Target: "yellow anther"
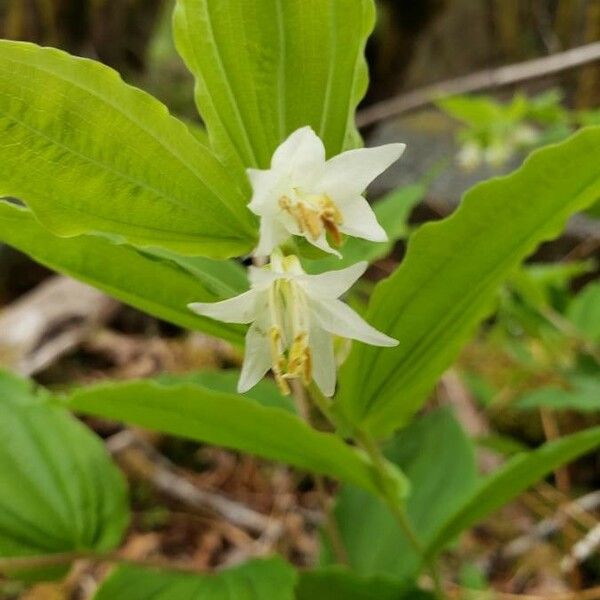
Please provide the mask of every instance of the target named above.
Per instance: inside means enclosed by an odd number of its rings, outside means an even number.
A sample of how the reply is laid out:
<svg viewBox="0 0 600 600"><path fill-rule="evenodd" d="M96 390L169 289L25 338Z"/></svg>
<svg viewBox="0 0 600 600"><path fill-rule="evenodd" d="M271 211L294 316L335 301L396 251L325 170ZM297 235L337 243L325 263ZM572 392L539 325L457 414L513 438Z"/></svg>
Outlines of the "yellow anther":
<svg viewBox="0 0 600 600"><path fill-rule="evenodd" d="M290 388L285 378L286 364L286 360L282 348L281 342L282 340L280 331L278 327L272 326L269 331L269 340L270 344L272 368L276 382L283 395L290 395Z"/></svg>
<svg viewBox="0 0 600 600"><path fill-rule="evenodd" d="M287 375L291 377L301 377L303 381L306 385L310 384L312 377L312 359L310 349L308 343L308 333L302 332L295 337L289 353L289 359L287 369Z"/></svg>
<svg viewBox="0 0 600 600"><path fill-rule="evenodd" d="M279 200L279 206L294 218L301 233L307 233L314 241L320 237L324 230L330 234L335 245L341 245L341 235L339 227L343 222L342 214L328 195L299 195L295 201L286 196L282 196Z"/></svg>
<svg viewBox="0 0 600 600"><path fill-rule="evenodd" d="M284 210L291 212L292 205L292 201L286 196L283 196L279 198L279 206Z"/></svg>
<svg viewBox="0 0 600 600"><path fill-rule="evenodd" d="M281 374L275 373L275 380L278 387L282 395L286 396L290 395L291 391L290 387L285 377Z"/></svg>

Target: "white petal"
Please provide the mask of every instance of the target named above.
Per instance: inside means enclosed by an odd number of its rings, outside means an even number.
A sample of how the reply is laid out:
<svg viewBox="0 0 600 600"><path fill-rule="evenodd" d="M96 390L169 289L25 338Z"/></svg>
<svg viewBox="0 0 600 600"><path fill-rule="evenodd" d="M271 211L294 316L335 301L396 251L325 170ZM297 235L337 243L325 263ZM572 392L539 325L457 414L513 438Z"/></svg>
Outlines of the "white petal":
<svg viewBox="0 0 600 600"><path fill-rule="evenodd" d="M309 342L312 355L312 361L313 379L323 394L328 397L332 397L335 391L336 377L336 368L332 336L318 325L313 319L310 327L309 336Z"/></svg>
<svg viewBox="0 0 600 600"><path fill-rule="evenodd" d="M379 346L396 346L398 341L386 335L374 328L365 321L355 312L350 307L338 300L331 300L321 301L310 299L309 302L312 314L313 314L322 328L331 333L338 335L342 337L354 339L369 344Z"/></svg>
<svg viewBox="0 0 600 600"><path fill-rule="evenodd" d="M252 289L256 289L263 290L271 284L275 280L278 278L278 274L268 267L260 267L250 266L248 269L248 279L251 285Z"/></svg>
<svg viewBox="0 0 600 600"><path fill-rule="evenodd" d="M271 169L277 169L292 174L302 174L303 171L321 168L325 160L325 149L323 143L310 126L306 126L299 129L292 133L276 150L272 158Z"/></svg>
<svg viewBox="0 0 600 600"><path fill-rule="evenodd" d="M304 286L308 294L313 297L327 299L333 299L337 298L346 292L364 273L369 265L366 261L361 261L347 268L343 269L325 272L317 275L309 275L303 276L300 280Z"/></svg>
<svg viewBox="0 0 600 600"><path fill-rule="evenodd" d="M267 170L247 169L247 174L251 184L253 192L251 200L248 207L251 211L260 216L264 216L273 215L279 212L280 208L278 204L278 199L287 192L289 178L276 170Z"/></svg>
<svg viewBox="0 0 600 600"><path fill-rule="evenodd" d="M340 231L349 235L377 242L383 242L388 240L387 234L378 222L375 213L365 198L361 196L356 196L341 207L343 218L343 222L340 226Z"/></svg>
<svg viewBox="0 0 600 600"><path fill-rule="evenodd" d="M327 240L326 234L322 233L316 240L310 235L305 233L304 236L307 241L314 246L326 252L334 255L341 259L342 255L338 251L331 247Z"/></svg>
<svg viewBox="0 0 600 600"><path fill-rule="evenodd" d="M255 323L250 328L246 336L246 340L244 361L237 389L239 393L244 393L256 385L263 377L269 369L271 365L271 361L269 344L263 329Z"/></svg>
<svg viewBox="0 0 600 600"><path fill-rule="evenodd" d="M198 314L229 323L249 323L256 319L258 308L258 294L256 290L249 290L249 291L224 301L212 303L194 303L187 305L190 309Z"/></svg>
<svg viewBox="0 0 600 600"><path fill-rule="evenodd" d="M265 216L261 218L260 223L259 243L253 253L256 256L269 256L273 250L287 239L290 235L279 219Z"/></svg>
<svg viewBox="0 0 600 600"><path fill-rule="evenodd" d="M395 143L372 148L366 148L347 151L330 159L326 163L318 184L321 192L327 194L343 209L342 201L346 198L362 194L369 184L401 156L405 148L405 144Z"/></svg>

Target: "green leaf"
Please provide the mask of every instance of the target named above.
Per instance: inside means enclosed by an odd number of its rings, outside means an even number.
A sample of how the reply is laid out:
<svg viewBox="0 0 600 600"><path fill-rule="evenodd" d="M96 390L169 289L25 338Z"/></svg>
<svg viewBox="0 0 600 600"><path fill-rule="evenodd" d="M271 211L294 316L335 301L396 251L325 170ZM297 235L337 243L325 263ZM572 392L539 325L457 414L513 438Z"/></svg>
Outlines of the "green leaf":
<svg viewBox="0 0 600 600"><path fill-rule="evenodd" d="M42 264L90 284L122 301L150 314L184 327L205 332L226 339L239 346L243 346L244 330L241 326L228 324L198 316L187 308L188 303L196 301L210 302L220 299L211 278L209 286L199 276L190 274L172 262L139 252L130 247L113 243L107 239L94 236L80 236L73 238L56 237L38 223L30 211L0 200L0 240L27 254Z"/></svg>
<svg viewBox="0 0 600 600"><path fill-rule="evenodd" d="M443 372L453 361L478 324L492 309L498 287L539 243L556 236L569 216L590 204L600 195L600 169L598 165L598 148L600 144L600 128L589 128L578 133L564 143L537 151L513 174L478 185L467 193L459 209L448 219L422 226L411 239L403 263L392 276L378 285L370 303L366 318L372 325L399 340L398 347L383 349L356 344L341 373L341 396L337 401L347 419L368 429L376 436L384 436L407 422L423 402Z"/></svg>
<svg viewBox="0 0 600 600"><path fill-rule="evenodd" d="M221 571L213 575L195 574L187 574L145 569L140 567L126 566L118 567L107 579L94 596L92 600L198 600L202 599L219 600L294 600L293 591L297 576L293 568L278 557L267 560L255 560L238 567Z"/></svg>
<svg viewBox="0 0 600 600"><path fill-rule="evenodd" d="M580 375L574 377L570 380L568 389L552 386L536 389L520 397L516 402L516 406L521 409L535 409L541 407L550 408L556 410L573 410L585 412L594 412L600 410L600 381L597 377Z"/></svg>
<svg viewBox="0 0 600 600"><path fill-rule="evenodd" d="M465 501L476 485L476 468L473 446L449 410L439 410L416 421L394 438L386 449L386 456L403 470L411 484L411 492L406 504L408 518L422 543L426 544L435 536L444 522ZM404 582L411 581L417 576L421 561L390 511L379 499L363 491L350 486L345 486L339 494L335 512L343 542L348 553L353 571L362 576L388 576ZM333 560L329 554L322 557L327 563Z"/></svg>
<svg viewBox="0 0 600 600"><path fill-rule="evenodd" d="M342 259L330 256L317 260L304 261L308 272L315 273L347 267L362 260L373 262L388 255L397 241L405 238L408 234L408 219L412 210L424 197L429 187L424 183L418 183L394 190L373 205L373 209L379 222L387 233L389 241L379 243L349 236L340 250L343 255Z"/></svg>
<svg viewBox="0 0 600 600"><path fill-rule="evenodd" d="M248 290L249 284L246 269L238 262L234 260L219 260L203 257L190 257L179 255L169 251L153 249L148 254L164 258L176 264L202 281L203 285L213 293L215 297L225 299L242 293Z"/></svg>
<svg viewBox="0 0 600 600"><path fill-rule="evenodd" d="M296 600L331 600L335 599L352 600L433 600L435 596L415 588L409 589L405 585L391 579L378 577L362 577L350 571L338 567L318 570L301 572L299 582L296 591Z"/></svg>
<svg viewBox="0 0 600 600"><path fill-rule="evenodd" d="M516 455L500 468L480 482L476 488L444 524L435 537L428 544L427 554L435 554L451 543L458 534L490 515L556 469L583 455L600 447L600 427L594 427L545 444L535 451Z"/></svg>
<svg viewBox="0 0 600 600"><path fill-rule="evenodd" d="M99 552L110 551L119 545L129 520L126 486L121 474L111 461L102 443L92 432L62 408L50 404L44 392L36 392L31 383L4 372L0 372L0 528L0 558L12 558L91 550ZM26 575L36 578L56 576L56 570L45 570Z"/></svg>
<svg viewBox="0 0 600 600"><path fill-rule="evenodd" d="M559 295L566 294L573 279L595 271L597 267L595 260L575 261L562 263L532 264L524 265L513 274L508 283L511 290L517 292L531 307L538 307L551 306Z"/></svg>
<svg viewBox="0 0 600 600"><path fill-rule="evenodd" d="M183 375L179 374L174 375L170 374L162 375L156 379L160 384L175 385L180 385L184 383L196 384L214 391L236 394L237 384L240 374L238 370L207 370ZM292 396L283 396L272 379L265 378L242 396L254 400L265 407L280 408L293 414L297 413Z"/></svg>
<svg viewBox="0 0 600 600"><path fill-rule="evenodd" d="M188 254L199 254L221 258L247 253L253 246L255 221L245 205L248 200L241 190L241 185L189 131L185 125L169 115L165 107L149 95L124 83L116 72L96 62L74 57L58 50L21 42L0 41L0 195L16 197L26 202L44 224L58 235L69 236L90 232L102 232L138 245L162 247Z"/></svg>
<svg viewBox="0 0 600 600"><path fill-rule="evenodd" d="M505 120L505 107L491 98L483 96L453 96L436 100L436 105L445 112L456 119L460 120L469 125L475 127L488 127L500 121Z"/></svg>
<svg viewBox="0 0 600 600"><path fill-rule="evenodd" d="M218 392L190 383L179 385L164 385L151 381L133 381L120 383L107 384L76 390L66 400L66 404L71 410L112 419L178 436L231 448L337 478L368 490L373 493L378 489L368 461L362 453L347 445L338 436L314 430L299 418L279 408L267 408L242 396Z"/></svg>
<svg viewBox="0 0 600 600"><path fill-rule="evenodd" d="M363 53L367 38L374 24L374 6L372 0L259 0L178 0L173 22L177 49L196 78L196 101L214 148L227 164L240 170L245 167L268 167L274 150L292 131L309 124L324 141L328 156L336 155L346 148L355 146L359 137L354 124L355 108L366 90L368 77Z"/></svg>
<svg viewBox="0 0 600 600"><path fill-rule="evenodd" d="M584 335L590 339L600 342L600 282L594 282L587 285L576 297L571 303L568 308L567 315L571 321Z"/></svg>

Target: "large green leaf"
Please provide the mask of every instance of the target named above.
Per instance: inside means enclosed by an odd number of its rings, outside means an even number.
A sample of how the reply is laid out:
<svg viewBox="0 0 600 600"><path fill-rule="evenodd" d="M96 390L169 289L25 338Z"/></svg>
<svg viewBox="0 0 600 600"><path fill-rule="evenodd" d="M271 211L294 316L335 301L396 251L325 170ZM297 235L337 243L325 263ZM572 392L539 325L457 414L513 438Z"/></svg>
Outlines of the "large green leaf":
<svg viewBox="0 0 600 600"><path fill-rule="evenodd" d="M252 400L239 395L218 392L193 383L163 385L150 381L133 381L120 383L107 384L76 390L66 400L66 405L73 410L120 421L179 436L239 450L337 478L373 492L377 490L376 478L372 473L368 460L358 451L348 446L338 436L314 430L299 418L280 408L267 408Z"/></svg>
<svg viewBox="0 0 600 600"><path fill-rule="evenodd" d="M301 572L296 591L296 600L408 600L434 600L434 595L414 588L410 589L403 584L387 578L375 577L362 577L350 571L338 567L318 570Z"/></svg>
<svg viewBox="0 0 600 600"><path fill-rule="evenodd" d="M594 427L546 444L534 451L515 455L503 466L480 482L476 488L444 524L433 539L428 541L428 554L434 554L440 551L460 533L491 514L556 469L580 456L600 447L600 427Z"/></svg>
<svg viewBox="0 0 600 600"><path fill-rule="evenodd" d="M107 239L94 236L80 236L72 238L57 238L37 222L29 210L0 201L0 240L27 254L37 261L51 268L86 282L119 299L148 313L187 328L203 331L228 340L239 346L243 345L244 329L240 326L223 323L196 315L186 307L188 303L194 301L210 302L220 299L212 275L209 281L203 281L198 274L192 275L172 262L139 252L130 247L113 243ZM227 262L223 262L223 271L227 270Z"/></svg>
<svg viewBox="0 0 600 600"><path fill-rule="evenodd" d="M5 372L0 372L0 558L21 558L27 556L90 550L101 552L109 551L120 544L129 517L125 480L111 461L103 445L96 436L61 407L51 405L43 392L35 392L31 384ZM37 575L51 575L46 572Z"/></svg>
<svg viewBox="0 0 600 600"><path fill-rule="evenodd" d="M406 506L408 517L416 534L424 545L433 539L443 524L463 503L476 486L476 468L473 446L449 410L440 410L416 421L400 433L386 447L387 458L401 467L411 482L411 490ZM410 582L415 578L421 565L421 559L416 553L387 506L374 496L351 486L343 486L336 503L335 514L352 569L362 576L388 576L403 582ZM332 562L333 558L327 549L322 559L326 562Z"/></svg>
<svg viewBox="0 0 600 600"><path fill-rule="evenodd" d="M196 79L196 100L214 148L232 167L267 167L275 149L293 130L309 124L324 141L329 157L355 145L358 137L354 123L354 111L367 86L367 69L363 54L365 43L374 23L374 6L372 0L207 0L178 0L174 20L176 46Z"/></svg>
<svg viewBox="0 0 600 600"><path fill-rule="evenodd" d="M442 373L452 362L477 325L491 311L498 287L540 242L556 236L569 216L594 202L600 194L600 127L580 131L564 143L537 151L513 174L478 185L467 193L459 209L448 219L421 227L410 240L406 257L396 273L377 286L365 318L374 326L399 340L397 348L378 348L356 344L341 373L341 397L338 401L350 421L361 424L377 436L384 436L407 421L422 404Z"/></svg>
<svg viewBox="0 0 600 600"><path fill-rule="evenodd" d="M186 271L200 279L205 286L212 291L215 297L225 299L242 293L248 290L249 284L246 270L240 262L233 260L220 260L197 256L193 257L179 255L168 251L153 249L148 253L161 257L176 263Z"/></svg>
<svg viewBox="0 0 600 600"><path fill-rule="evenodd" d="M188 373L184 375L180 374L163 374L156 379L162 384L177 385L184 383L196 384L214 391L236 394L237 385L240 375L240 371L228 369L229 370L206 370ZM297 413L294 401L292 396L286 396L282 395L273 379L265 378L255 386L243 394L244 397L255 400L264 406L280 408L293 414Z"/></svg>
<svg viewBox="0 0 600 600"><path fill-rule="evenodd" d="M241 185L189 131L185 125L169 115L165 107L149 95L124 83L116 72L96 62L71 56L58 50L21 42L0 41L0 194L19 198L28 204L44 224L58 234L68 236L89 232L100 232L121 237L132 243L162 247L190 254L200 254L221 258L245 253L253 247L254 219L245 206L247 199L241 191Z"/></svg>
<svg viewBox="0 0 600 600"><path fill-rule="evenodd" d="M294 600L294 587L297 576L293 568L281 559L275 558L267 560L255 560L238 567L222 571L213 575L195 574L187 574L145 569L140 567L122 566L116 569L107 579L94 596L92 600L276 600Z"/></svg>

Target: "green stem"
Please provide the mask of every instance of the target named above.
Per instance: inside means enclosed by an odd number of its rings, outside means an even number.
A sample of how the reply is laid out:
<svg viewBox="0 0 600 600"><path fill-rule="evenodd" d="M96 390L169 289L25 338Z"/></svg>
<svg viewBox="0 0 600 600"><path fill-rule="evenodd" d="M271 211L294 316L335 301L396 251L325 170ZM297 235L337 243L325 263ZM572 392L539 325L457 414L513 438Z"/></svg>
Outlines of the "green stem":
<svg viewBox="0 0 600 600"><path fill-rule="evenodd" d="M399 505L392 490L396 486L389 483L388 462L375 441L367 433L354 431L353 436L369 457L377 475L379 488L382 496L417 555L423 559L425 553L425 549L415 532L402 505ZM331 408L331 401L323 395L317 386L312 382L308 391L313 402L328 421L337 429L345 423L339 423L339 418L334 414ZM446 597L444 592L442 582L434 559L427 562L427 567L433 582L436 596L441 599ZM351 430L349 426L344 426L346 430Z"/></svg>
<svg viewBox="0 0 600 600"><path fill-rule="evenodd" d="M338 428L338 420L331 409L331 400L324 396L320 390L313 381L307 389L310 397L312 401L328 422L336 429Z"/></svg>
<svg viewBox="0 0 600 600"><path fill-rule="evenodd" d="M362 432L356 434L356 439L371 459L374 469L378 476L380 490L388 506L400 527L406 536L417 555L422 558L425 556L425 548L419 539L413 527L403 506L399 504L394 496L389 492L387 460L378 445L368 434ZM438 598L442 599L446 597L436 563L432 560L427 562L427 568L432 579L436 595Z"/></svg>
<svg viewBox="0 0 600 600"><path fill-rule="evenodd" d="M66 565L70 564L78 560L89 558L98 558L93 552L77 551L78 552L60 553L46 555L6 558L0 559L0 573L4 573L12 571L17 571Z"/></svg>
<svg viewBox="0 0 600 600"><path fill-rule="evenodd" d="M320 475L314 473L314 479L317 493L323 511L324 519L323 526L331 544L332 549L338 563L347 566L350 564L348 553L336 519L332 512L330 499L326 489L324 478ZM297 380L292 380L292 388L297 410L301 417L312 427L310 411L307 400L307 393L327 419L333 424L332 417L333 415L325 413L326 405L320 406L321 402L327 402L327 399L321 395L318 401L314 398L316 392L312 389L308 390Z"/></svg>
<svg viewBox="0 0 600 600"><path fill-rule="evenodd" d="M202 572L195 567L171 562L159 559L129 559L121 557L117 552L105 553L84 550L71 552L10 558L0 558L0 573L41 569L50 567L67 566L79 560L86 560L133 565L150 568L167 570L190 573Z"/></svg>

